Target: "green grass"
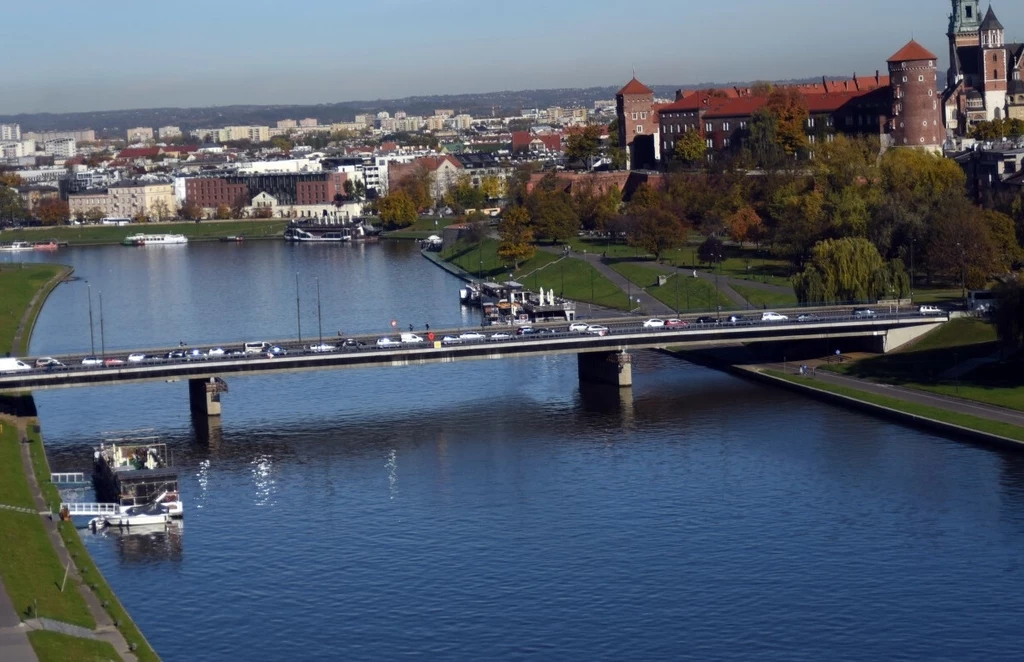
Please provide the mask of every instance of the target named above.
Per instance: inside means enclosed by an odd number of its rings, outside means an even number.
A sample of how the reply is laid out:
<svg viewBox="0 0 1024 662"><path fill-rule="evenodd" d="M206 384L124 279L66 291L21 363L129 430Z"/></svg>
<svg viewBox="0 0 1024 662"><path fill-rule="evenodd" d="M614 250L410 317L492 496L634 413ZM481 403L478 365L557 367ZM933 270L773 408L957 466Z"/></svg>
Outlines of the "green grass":
<svg viewBox="0 0 1024 662"><path fill-rule="evenodd" d="M29 640L40 662L65 662L72 660L79 662L99 662L118 661L122 659L111 644L104 641L74 637L51 631L38 630L27 633Z"/></svg>
<svg viewBox="0 0 1024 662"><path fill-rule="evenodd" d="M623 258L631 259L652 257L646 251L628 245L624 243L598 238L577 237L569 240L569 244L575 252L585 252L589 254L600 254L610 259Z"/></svg>
<svg viewBox="0 0 1024 662"><path fill-rule="evenodd" d="M553 289L557 294L576 301L623 310L627 309L628 303L626 294L614 283L585 261L575 258L560 259L558 255L538 249L534 256L513 273L513 278L532 291ZM453 248L442 253L441 257L479 278L503 283L509 279L510 269L497 255L498 240L488 238L477 244L461 241Z"/></svg>
<svg viewBox="0 0 1024 662"><path fill-rule="evenodd" d="M13 340L18 327L33 296L65 268L59 265L43 264L15 263L15 264L0 266L0 340L0 357L10 351L13 356L21 353L28 340L31 324L27 325L22 340L17 348L13 347ZM36 306L36 314L42 304L43 296Z"/></svg>
<svg viewBox="0 0 1024 662"><path fill-rule="evenodd" d="M915 288L913 300L916 305L930 304L949 308L958 306L963 303L962 290L958 288L954 289L936 288Z"/></svg>
<svg viewBox="0 0 1024 662"><path fill-rule="evenodd" d="M37 606L39 615L90 628L95 627L95 623L82 597L73 582L69 582L63 593L59 590L65 571L49 539L41 517L37 515L0 509L0 575L16 610L24 617ZM16 429L8 422L4 422L0 438L0 502L35 509L23 471L20 453L20 442Z"/></svg>
<svg viewBox="0 0 1024 662"><path fill-rule="evenodd" d="M661 267L625 262L610 265L613 270L672 309L687 312L713 311L717 309L716 300L723 310L730 310L736 305L726 296L716 292L713 283L676 273L668 274ZM664 286L657 286L658 275L670 275Z"/></svg>
<svg viewBox="0 0 1024 662"><path fill-rule="evenodd" d="M744 298L755 308L778 308L793 307L798 304L796 296L792 289L787 293L763 290L753 287L731 283L730 287Z"/></svg>
<svg viewBox="0 0 1024 662"><path fill-rule="evenodd" d="M68 226L29 228L3 231L0 235L0 242L53 240L74 245L118 244L128 235L140 232L183 234L193 241L214 241L224 236L243 235L248 239L280 237L288 224L288 220L246 220L158 223L134 224L126 226Z"/></svg>
<svg viewBox="0 0 1024 662"><path fill-rule="evenodd" d="M784 374L778 371L766 370L765 374L810 388L828 392L914 415L996 435L1019 441L1024 441L1024 428L979 417L949 411L944 409L911 403L895 398L877 395L852 388L815 381L811 382L805 378Z"/></svg>
<svg viewBox="0 0 1024 662"><path fill-rule="evenodd" d="M392 239L424 239L435 234L439 235L443 229L459 220L455 218L442 218L427 217L419 219L411 225L405 228L398 230L385 232L385 237Z"/></svg>
<svg viewBox="0 0 1024 662"><path fill-rule="evenodd" d="M106 603L105 609L129 644L136 644L137 648L135 654L141 662L154 662L160 659L149 645L92 560L81 540L73 522L61 522L58 528L65 546L77 564L84 580L97 596L102 603ZM29 436L33 441L30 447L34 471L48 505L54 511L58 508L61 501L58 489L49 481L50 471L41 435L30 429Z"/></svg>

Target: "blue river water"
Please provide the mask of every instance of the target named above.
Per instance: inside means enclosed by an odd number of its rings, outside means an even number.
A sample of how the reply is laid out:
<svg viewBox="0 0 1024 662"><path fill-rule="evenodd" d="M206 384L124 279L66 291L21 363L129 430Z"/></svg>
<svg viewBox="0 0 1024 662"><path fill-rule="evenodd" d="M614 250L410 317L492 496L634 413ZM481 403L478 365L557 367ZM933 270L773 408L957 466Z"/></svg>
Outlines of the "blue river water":
<svg viewBox="0 0 1024 662"><path fill-rule="evenodd" d="M1024 459L1017 454L967 444L779 392L660 354L640 352L631 390L580 389L574 356L231 378L221 423L208 432L191 420L184 384L165 383L41 392L36 397L53 469L87 469L93 445L120 435L152 435L169 445L180 470L186 513L181 528L150 535L82 535L101 569L157 651L167 660L425 659L1020 660L1019 614L1024 613ZM195 245L182 249L82 248L59 253L103 300L106 347L209 342L295 335L295 272L300 274L304 336L317 322L312 278L320 277L323 318L336 330L384 331L392 318L415 326L474 325L478 320L457 305L458 281L422 259L410 244L317 248L257 242L246 246ZM86 282L61 285L45 307L32 342L36 355L89 348Z"/></svg>

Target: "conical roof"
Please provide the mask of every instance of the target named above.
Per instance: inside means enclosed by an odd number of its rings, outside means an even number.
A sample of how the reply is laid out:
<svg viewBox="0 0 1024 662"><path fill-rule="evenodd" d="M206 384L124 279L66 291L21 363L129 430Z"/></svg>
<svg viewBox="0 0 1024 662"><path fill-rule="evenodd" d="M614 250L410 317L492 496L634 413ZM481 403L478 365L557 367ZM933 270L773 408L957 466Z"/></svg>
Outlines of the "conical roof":
<svg viewBox="0 0 1024 662"><path fill-rule="evenodd" d="M642 83L634 76L623 88L619 90L618 95L653 95L653 90Z"/></svg>
<svg viewBox="0 0 1024 662"><path fill-rule="evenodd" d="M1005 29L996 16L993 9L990 4L985 17L980 26L980 31L1001 30Z"/></svg>
<svg viewBox="0 0 1024 662"><path fill-rule="evenodd" d="M888 59L889 63L925 60L936 60L937 56L917 42L913 39L896 53Z"/></svg>

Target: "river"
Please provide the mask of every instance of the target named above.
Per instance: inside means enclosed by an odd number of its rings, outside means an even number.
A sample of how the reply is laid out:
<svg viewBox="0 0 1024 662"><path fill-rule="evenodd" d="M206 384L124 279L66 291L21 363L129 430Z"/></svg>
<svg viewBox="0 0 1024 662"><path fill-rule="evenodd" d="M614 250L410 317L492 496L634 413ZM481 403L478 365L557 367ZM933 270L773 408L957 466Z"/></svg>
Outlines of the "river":
<svg viewBox="0 0 1024 662"><path fill-rule="evenodd" d="M392 659L414 655L430 659L1019 660L1019 615L1024 609L1024 457L918 431L765 387L652 352L636 356L632 390L579 389L574 356L229 378L222 425L196 433L184 384L161 383L41 392L35 395L54 470L86 469L96 442L125 432L159 436L174 451L187 512L181 529L149 536L83 535L91 555L164 660ZM458 281L420 257L411 244L324 247L257 242L243 245L194 244L184 248L75 248L56 254L85 280L59 286L45 306L31 342L34 355L88 349L88 285L92 290L98 348L98 294L103 294L104 340L107 348L294 336L296 329L295 274L299 273L303 336L317 335L315 278L320 277L324 333L386 331L391 319L420 328L478 324L457 302Z"/></svg>

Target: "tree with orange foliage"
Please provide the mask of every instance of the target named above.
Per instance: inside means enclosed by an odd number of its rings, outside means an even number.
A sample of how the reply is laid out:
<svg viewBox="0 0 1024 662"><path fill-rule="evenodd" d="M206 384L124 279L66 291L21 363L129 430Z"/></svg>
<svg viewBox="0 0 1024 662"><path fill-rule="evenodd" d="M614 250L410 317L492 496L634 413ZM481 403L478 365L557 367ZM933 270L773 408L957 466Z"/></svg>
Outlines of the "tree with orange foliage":
<svg viewBox="0 0 1024 662"><path fill-rule="evenodd" d="M35 213L40 222L44 225L50 226L66 224L70 218L69 206L67 202L57 199L47 199L40 202Z"/></svg>
<svg viewBox="0 0 1024 662"><path fill-rule="evenodd" d="M7 186L7 187L16 188L23 185L23 178L15 172L9 171L2 171L0 174L0 185Z"/></svg>
<svg viewBox="0 0 1024 662"><path fill-rule="evenodd" d="M808 141L805 128L806 122L809 117L809 111L803 95L796 89L789 87L780 87L772 90L769 96L765 107L776 120L777 138L779 145L788 156L800 155L808 152Z"/></svg>
<svg viewBox="0 0 1024 662"><path fill-rule="evenodd" d="M754 240L758 235L763 220L751 206L744 206L726 220L726 224L730 235L733 239L742 245L744 242Z"/></svg>

